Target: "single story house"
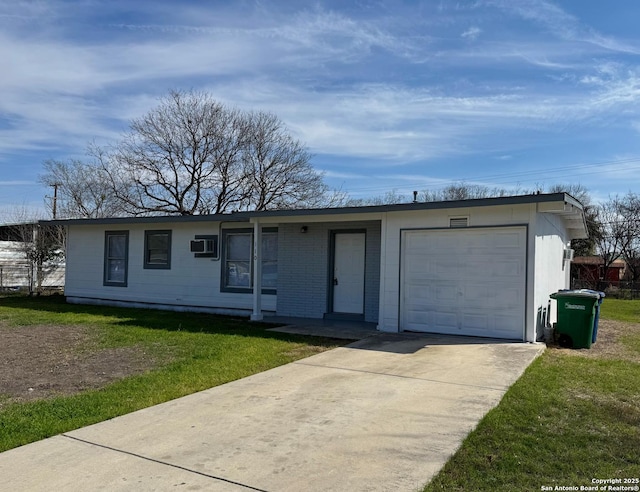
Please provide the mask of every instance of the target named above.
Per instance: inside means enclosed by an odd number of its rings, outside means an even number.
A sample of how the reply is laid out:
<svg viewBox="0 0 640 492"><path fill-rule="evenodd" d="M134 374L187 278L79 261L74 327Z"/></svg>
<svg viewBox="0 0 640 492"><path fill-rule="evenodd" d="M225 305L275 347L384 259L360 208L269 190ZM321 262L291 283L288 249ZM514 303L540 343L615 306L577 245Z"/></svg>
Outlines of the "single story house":
<svg viewBox="0 0 640 492"><path fill-rule="evenodd" d="M569 285L570 240L587 236L582 204L566 193L556 193L454 201L337 208L248 212L213 215L57 220L67 227L66 275L65 292L70 303L118 305L249 315L254 321L270 315L308 318L349 319L376 323L378 330L386 332L414 331L489 337L533 342L541 338L544 325L555 317L548 295Z"/></svg>

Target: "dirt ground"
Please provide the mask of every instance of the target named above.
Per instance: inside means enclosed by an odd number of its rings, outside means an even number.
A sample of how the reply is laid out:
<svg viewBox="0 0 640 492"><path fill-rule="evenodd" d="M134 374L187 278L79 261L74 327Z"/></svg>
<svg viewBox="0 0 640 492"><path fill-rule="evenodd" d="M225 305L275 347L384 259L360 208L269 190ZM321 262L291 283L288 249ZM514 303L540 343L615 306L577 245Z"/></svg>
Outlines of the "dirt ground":
<svg viewBox="0 0 640 492"><path fill-rule="evenodd" d="M555 344L549 345L549 348L570 355L581 356L591 358L612 358L626 360L632 362L640 362L640 353L627 348L624 344L620 343L621 338L628 335L636 335L640 334L640 324L608 320L600 320L598 328L597 339L590 349L568 349L562 348Z"/></svg>
<svg viewBox="0 0 640 492"><path fill-rule="evenodd" d="M115 380L131 375L142 373L156 366L156 360L142 349L134 347L114 348L98 348L96 330L92 330L90 326L76 325L15 327L7 327L0 324L0 408L10 402L40 399L60 394L71 394L90 389L101 387Z"/></svg>

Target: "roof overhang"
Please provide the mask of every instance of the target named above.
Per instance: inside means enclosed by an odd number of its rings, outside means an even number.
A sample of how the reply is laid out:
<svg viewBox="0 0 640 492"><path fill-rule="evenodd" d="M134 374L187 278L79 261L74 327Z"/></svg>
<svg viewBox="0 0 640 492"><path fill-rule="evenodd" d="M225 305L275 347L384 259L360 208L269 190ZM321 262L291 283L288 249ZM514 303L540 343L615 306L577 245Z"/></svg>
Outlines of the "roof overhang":
<svg viewBox="0 0 640 492"><path fill-rule="evenodd" d="M565 193L554 193L550 194L539 194L432 202L421 202L370 206L258 211L246 211L220 214L206 215L127 217L88 219L70 219L42 221L43 224L64 225L109 225L187 223L205 222L268 223L320 222L343 221L380 220L387 212L403 212L515 205L536 204L538 212L556 214L562 217L568 228L571 239L587 238L587 229L582 206L579 201Z"/></svg>
<svg viewBox="0 0 640 492"><path fill-rule="evenodd" d="M568 231L570 239L584 239L588 238L588 232L586 220L582 204L574 198L567 194L562 201L548 202L537 203L537 211L541 213L549 213L561 217Z"/></svg>
<svg viewBox="0 0 640 492"><path fill-rule="evenodd" d="M206 215L190 215L152 216L130 217L89 218L75 219L60 219L56 220L40 221L41 224L62 225L106 225L133 224L158 224L169 223L226 222L249 222L250 217L243 214L208 214Z"/></svg>

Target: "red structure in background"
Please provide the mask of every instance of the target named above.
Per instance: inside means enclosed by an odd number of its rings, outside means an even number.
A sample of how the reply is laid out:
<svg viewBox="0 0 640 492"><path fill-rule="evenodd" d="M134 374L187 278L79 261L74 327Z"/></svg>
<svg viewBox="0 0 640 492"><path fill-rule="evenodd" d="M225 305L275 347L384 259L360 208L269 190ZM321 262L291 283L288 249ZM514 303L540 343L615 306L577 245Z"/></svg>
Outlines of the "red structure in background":
<svg viewBox="0 0 640 492"><path fill-rule="evenodd" d="M610 286L618 286L624 276L625 262L620 259L616 260L607 268L605 274L604 261L601 257L595 256L574 257L571 266L571 279L573 288L586 288L602 290Z"/></svg>

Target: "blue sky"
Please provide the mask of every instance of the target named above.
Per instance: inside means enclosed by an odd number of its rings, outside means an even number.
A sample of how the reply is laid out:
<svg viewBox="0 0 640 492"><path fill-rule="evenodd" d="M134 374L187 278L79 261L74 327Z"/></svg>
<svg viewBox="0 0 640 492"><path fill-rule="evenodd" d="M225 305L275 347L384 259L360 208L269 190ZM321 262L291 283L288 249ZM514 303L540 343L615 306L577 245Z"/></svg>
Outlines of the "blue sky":
<svg viewBox="0 0 640 492"><path fill-rule="evenodd" d="M611 194L639 191L640 157L640 4L637 0L595 1L496 0L403 2L366 1L305 2L265 1L18 1L0 3L0 213L14 207L41 209L47 191L37 183L44 159L82 158L88 141L102 145L117 141L131 119L142 115L171 89L207 90L217 99L235 107L273 111L313 153L313 166L326 173L326 182L358 199L392 190L409 195L412 190L433 190L458 180L490 186L528 188L559 183L582 183L597 201Z"/></svg>

